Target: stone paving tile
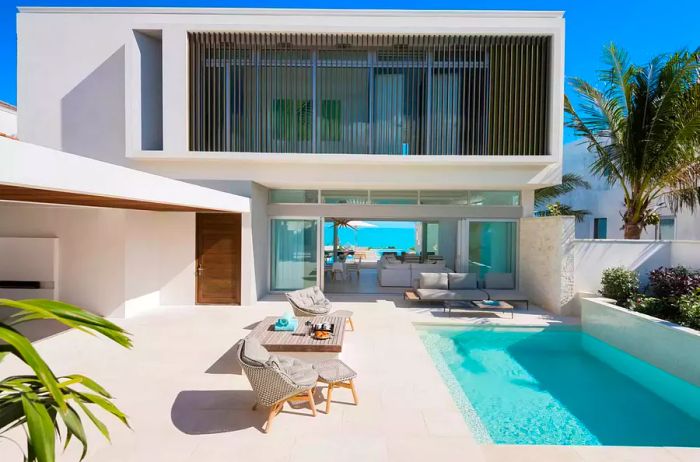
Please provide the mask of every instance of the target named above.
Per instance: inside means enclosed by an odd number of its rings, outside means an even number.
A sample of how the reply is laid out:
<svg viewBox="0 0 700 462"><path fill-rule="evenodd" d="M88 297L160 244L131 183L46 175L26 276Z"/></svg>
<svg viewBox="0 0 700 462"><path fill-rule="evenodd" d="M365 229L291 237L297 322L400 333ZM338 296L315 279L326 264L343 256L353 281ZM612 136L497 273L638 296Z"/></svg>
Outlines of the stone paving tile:
<svg viewBox="0 0 700 462"><path fill-rule="evenodd" d="M270 435L260 430L266 417L265 409L251 410L254 396L235 359L234 344L265 316L282 314L289 309L285 301L274 298L251 307L160 307L133 319L115 320L133 334L135 347L128 351L100 338L69 331L34 343L39 351L58 374L81 372L95 379L116 396L118 406L129 416L133 431L107 418L113 444L106 442L93 427L87 429L90 445L87 461L107 462L156 461L181 462L242 460L246 461L289 462L323 458L332 453L332 461L423 461L432 459L482 461L593 461L700 460L697 449L677 448L613 448L502 446L476 444L418 336L413 322L464 324L501 323L512 325L538 325L573 323L571 319L557 318L533 307L529 312L518 310L513 320L466 316L442 317L439 309L409 306L398 297L383 295L379 297L338 297L337 309L353 309L357 332L347 332L342 358L358 372L357 384L360 406L353 406L348 390L336 390L330 415L323 414L324 387L317 390L318 417L311 417L308 408L287 408L274 421ZM3 440L0 444L0 461L19 460L17 447ZM7 360L0 365L0 376L26 372L26 366ZM79 447L73 443L66 452L58 455L58 462L79 460Z"/></svg>

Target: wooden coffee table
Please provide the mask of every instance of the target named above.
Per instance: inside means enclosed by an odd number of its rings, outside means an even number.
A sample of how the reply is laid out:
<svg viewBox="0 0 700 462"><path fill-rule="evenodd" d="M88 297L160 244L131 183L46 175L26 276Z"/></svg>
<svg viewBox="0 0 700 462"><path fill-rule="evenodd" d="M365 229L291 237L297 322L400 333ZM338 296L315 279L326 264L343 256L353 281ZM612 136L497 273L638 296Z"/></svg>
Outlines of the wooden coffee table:
<svg viewBox="0 0 700 462"><path fill-rule="evenodd" d="M323 316L313 317L298 317L298 328L294 331L274 331L274 325L278 317L264 317L247 337L256 337L267 350L273 352L331 353L340 353L342 349L346 319L342 317ZM308 335L309 327L305 325L306 321L314 323L331 323L335 325L335 330L332 337L326 340L317 340Z"/></svg>
<svg viewBox="0 0 700 462"><path fill-rule="evenodd" d="M451 315L452 309L468 309L482 311L499 310L504 313L509 310L513 319L514 315L514 307L510 304L504 301L498 301L498 304L486 304L481 301L445 301L443 305L445 311L446 311Z"/></svg>

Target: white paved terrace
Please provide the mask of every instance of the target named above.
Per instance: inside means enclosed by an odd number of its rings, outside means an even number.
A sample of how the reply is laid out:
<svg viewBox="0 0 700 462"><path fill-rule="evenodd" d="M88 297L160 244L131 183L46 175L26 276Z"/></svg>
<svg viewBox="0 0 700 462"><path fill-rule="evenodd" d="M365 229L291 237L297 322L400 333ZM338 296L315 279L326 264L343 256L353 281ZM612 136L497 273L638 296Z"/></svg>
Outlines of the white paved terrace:
<svg viewBox="0 0 700 462"><path fill-rule="evenodd" d="M329 459L335 461L418 461L422 460L515 461L700 461L700 452L694 449L648 448L512 446L477 445L414 329L413 322L535 324L570 323L576 320L552 317L537 309L517 312L513 321L485 315L446 318L439 309L407 306L400 298L391 299L381 296L336 296L334 302L338 308L355 310L356 332L348 332L341 358L358 371L359 406L350 405L350 391L339 389L334 394L334 404L328 416L320 405L318 416L313 419L306 408L288 409L276 418L270 435L260 431L266 416L265 410L252 411L253 393L237 365L233 346L261 317L284 313L287 303L273 298L251 307L162 307L136 318L118 321L133 334L135 348L127 351L103 339L69 331L36 342L37 347L58 374L83 373L97 380L116 396L118 405L129 415L133 430L126 429L114 419L107 420L112 433L112 445L91 429L88 461L110 462L143 461L293 461ZM0 461L21 461L20 452L13 444L0 440ZM24 370L19 364L7 360L0 368L0 376ZM78 445L74 442L59 461L79 460Z"/></svg>

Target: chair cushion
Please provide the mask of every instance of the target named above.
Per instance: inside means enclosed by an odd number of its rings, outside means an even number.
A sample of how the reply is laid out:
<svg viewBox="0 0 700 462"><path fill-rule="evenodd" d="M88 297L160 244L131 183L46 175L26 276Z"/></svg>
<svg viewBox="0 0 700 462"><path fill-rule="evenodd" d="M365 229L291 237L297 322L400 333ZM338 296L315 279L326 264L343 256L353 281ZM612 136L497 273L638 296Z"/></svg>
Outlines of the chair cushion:
<svg viewBox="0 0 700 462"><path fill-rule="evenodd" d="M447 273L420 273L420 280L419 287L422 289L448 289L448 280Z"/></svg>
<svg viewBox="0 0 700 462"><path fill-rule="evenodd" d="M262 367L266 365L270 359L270 354L255 337L246 337L243 341L240 357L243 362L254 367Z"/></svg>
<svg viewBox="0 0 700 462"><path fill-rule="evenodd" d="M312 369L314 364L303 361L299 359L283 355L270 355L270 358L267 363L269 365L274 366L285 372L289 374L298 371L305 369Z"/></svg>
<svg viewBox="0 0 700 462"><path fill-rule="evenodd" d="M320 379L328 383L332 383L349 380L356 377L357 373L346 364L338 359L330 359L314 364L314 368L318 373Z"/></svg>
<svg viewBox="0 0 700 462"><path fill-rule="evenodd" d="M304 310L318 312L325 312L323 311L317 311L327 304L327 300L322 292L318 287L315 286L287 293L287 296L293 303Z"/></svg>
<svg viewBox="0 0 700 462"><path fill-rule="evenodd" d="M411 268L414 273L425 272L445 272L444 262L438 262L436 263L412 263Z"/></svg>
<svg viewBox="0 0 700 462"><path fill-rule="evenodd" d="M417 289L416 292L421 300L426 301L455 301L459 300L464 301L479 300L488 299L488 294L480 290L453 290L431 289Z"/></svg>
<svg viewBox="0 0 700 462"><path fill-rule="evenodd" d="M472 273L448 273L448 286L450 290L468 290L477 289L477 281L476 274Z"/></svg>
<svg viewBox="0 0 700 462"><path fill-rule="evenodd" d="M318 379L318 374L310 364L300 362L282 371L297 385L300 386L311 386L315 385Z"/></svg>
<svg viewBox="0 0 700 462"><path fill-rule="evenodd" d="M493 272L489 273L486 273L484 281L486 289L515 289L514 278L513 273L506 273Z"/></svg>

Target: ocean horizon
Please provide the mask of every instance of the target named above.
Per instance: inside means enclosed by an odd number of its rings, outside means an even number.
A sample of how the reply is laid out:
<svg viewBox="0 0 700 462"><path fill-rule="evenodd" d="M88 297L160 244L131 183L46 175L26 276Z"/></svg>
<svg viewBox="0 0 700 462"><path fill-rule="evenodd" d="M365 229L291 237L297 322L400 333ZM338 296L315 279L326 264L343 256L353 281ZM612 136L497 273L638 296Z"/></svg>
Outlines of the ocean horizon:
<svg viewBox="0 0 700 462"><path fill-rule="evenodd" d="M376 249L394 248L397 250L408 250L415 249L416 245L416 228L376 226L378 227L360 227L356 229L346 228L339 228L339 244L343 247L362 247ZM333 235L332 226L326 226L324 234L324 246L333 246Z"/></svg>

